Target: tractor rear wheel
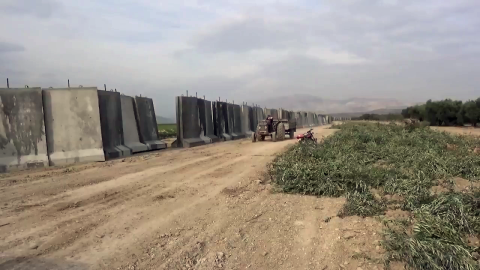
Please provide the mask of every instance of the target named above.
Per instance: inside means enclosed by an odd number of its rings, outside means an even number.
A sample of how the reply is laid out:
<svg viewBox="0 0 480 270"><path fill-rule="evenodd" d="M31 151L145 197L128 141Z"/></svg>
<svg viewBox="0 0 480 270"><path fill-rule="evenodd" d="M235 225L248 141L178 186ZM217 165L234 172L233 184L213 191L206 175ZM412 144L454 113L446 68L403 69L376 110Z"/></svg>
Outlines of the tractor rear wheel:
<svg viewBox="0 0 480 270"><path fill-rule="evenodd" d="M252 142L255 143L257 139L257 134L256 133L252 133Z"/></svg>
<svg viewBox="0 0 480 270"><path fill-rule="evenodd" d="M277 140L282 141L285 139L285 127L283 123L279 123L277 127L277 133L276 131L277 139Z"/></svg>
<svg viewBox="0 0 480 270"><path fill-rule="evenodd" d="M294 135L295 137L294 133L294 132L295 131L291 130L290 129L289 134L290 139L294 139Z"/></svg>

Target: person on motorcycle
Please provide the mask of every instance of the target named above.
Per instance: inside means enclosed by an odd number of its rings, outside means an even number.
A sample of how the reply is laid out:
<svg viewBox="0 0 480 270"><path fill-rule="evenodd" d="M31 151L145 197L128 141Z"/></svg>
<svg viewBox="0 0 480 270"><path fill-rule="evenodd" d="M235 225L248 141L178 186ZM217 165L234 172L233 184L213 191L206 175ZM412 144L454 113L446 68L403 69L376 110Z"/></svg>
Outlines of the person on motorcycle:
<svg viewBox="0 0 480 270"><path fill-rule="evenodd" d="M269 115L268 115L266 119L267 127L269 133L273 132L273 117Z"/></svg>

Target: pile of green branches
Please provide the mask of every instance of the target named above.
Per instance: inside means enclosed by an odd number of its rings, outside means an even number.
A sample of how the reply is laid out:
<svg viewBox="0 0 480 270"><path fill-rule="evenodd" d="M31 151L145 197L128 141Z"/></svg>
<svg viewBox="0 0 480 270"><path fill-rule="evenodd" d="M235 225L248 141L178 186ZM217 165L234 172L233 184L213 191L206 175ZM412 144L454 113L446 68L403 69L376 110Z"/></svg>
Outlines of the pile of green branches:
<svg viewBox="0 0 480 270"><path fill-rule="evenodd" d="M397 207L412 213L412 218L395 226L387 226L383 245L387 251L387 263L391 260L404 260L409 267L417 269L478 269L478 265L472 256L479 246L473 246L466 241L468 236L480 234L480 192L473 189L466 192L453 192L452 177L459 177L473 181L480 180L480 156L471 150L480 145L480 141L472 137L455 136L434 131L426 127L408 128L395 124L357 123L347 123L336 127L340 130L316 146L309 144L297 144L275 159L269 167L269 173L273 181L283 192L335 197L346 196L347 202L339 213L340 217L355 215L366 217L380 215L390 208ZM440 181L451 189L447 193L435 194L431 191L432 187L438 185ZM387 195L396 195L402 199L398 201L387 200ZM371 190L381 190L383 197L373 194Z"/></svg>

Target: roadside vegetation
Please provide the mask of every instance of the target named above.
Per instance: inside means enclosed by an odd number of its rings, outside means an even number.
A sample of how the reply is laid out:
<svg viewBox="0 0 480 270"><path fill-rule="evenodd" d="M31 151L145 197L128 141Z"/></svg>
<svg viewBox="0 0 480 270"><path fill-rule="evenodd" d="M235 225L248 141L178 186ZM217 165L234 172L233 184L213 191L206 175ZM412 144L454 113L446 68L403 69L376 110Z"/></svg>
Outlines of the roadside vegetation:
<svg viewBox="0 0 480 270"><path fill-rule="evenodd" d="M429 122L431 126L462 126L466 125L477 126L480 121L480 98L464 102L457 100L448 99L440 101L436 101L428 100L425 104L408 107L402 111L402 116L406 118L414 118L423 121Z"/></svg>
<svg viewBox="0 0 480 270"><path fill-rule="evenodd" d="M480 190L474 187L480 179L480 155L476 153L475 148L480 146L479 138L455 136L445 133L436 132L427 127L406 127L396 124L360 123L350 122L336 127L341 130L317 145L297 144L278 157L270 164L269 173L273 181L283 192L335 197L346 196L347 202L338 214L339 217L356 215L364 217L379 216L383 219L385 227L383 246L386 251L384 261L387 266L392 261L403 261L410 269L479 269L479 245L477 237L480 233ZM389 220L383 216L386 212L399 209L408 212L408 218ZM457 186L455 181L463 181L469 184L462 189Z"/></svg>
<svg viewBox="0 0 480 270"><path fill-rule="evenodd" d="M158 124L158 131L160 139L171 138L172 138L177 136L177 129L176 124Z"/></svg>

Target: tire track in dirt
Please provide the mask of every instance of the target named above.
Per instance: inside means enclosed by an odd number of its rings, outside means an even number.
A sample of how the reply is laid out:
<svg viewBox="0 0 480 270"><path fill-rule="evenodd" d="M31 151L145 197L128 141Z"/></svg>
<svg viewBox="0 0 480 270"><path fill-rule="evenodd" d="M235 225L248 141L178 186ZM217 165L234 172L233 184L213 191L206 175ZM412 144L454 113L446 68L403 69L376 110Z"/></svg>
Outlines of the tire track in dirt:
<svg viewBox="0 0 480 270"><path fill-rule="evenodd" d="M86 187L70 192L69 197L60 202L56 202L52 204L39 214L50 216L52 218L57 218L66 214L63 210L70 210L65 218L57 220L55 224L45 223L44 218L42 221L45 225L38 227L23 237L27 238L33 234L49 235L54 227L56 231L75 222L85 219L92 215L95 215L107 209L110 209L118 205L139 197L142 191L150 188L150 183L146 181L150 177L154 176L159 172L169 172L174 176L177 171L185 169L187 167L191 167L200 172L203 164L216 156L198 159L172 167L157 169L153 172L148 170L144 173L136 173L129 175L123 176L117 179L113 180L108 184L104 183L98 185ZM122 181L115 181L119 179L128 182L135 179L137 177L147 177L140 187L136 187L137 183L122 183ZM18 223L23 221L28 226L35 220L22 220L21 218L17 220L12 220L12 222ZM18 241L23 235L17 232L14 236ZM31 217L31 214L27 210L24 216ZM94 206L85 211L85 207L90 205ZM124 184L117 187L116 182ZM103 187L97 187L100 185L108 185ZM6 237L5 242L10 241ZM85 203L83 208L81 203ZM70 230L76 230L75 227ZM168 182L175 184L176 182ZM79 224L84 226L86 224ZM17 229L22 230L22 228Z"/></svg>
<svg viewBox="0 0 480 270"><path fill-rule="evenodd" d="M11 194L4 198L0 197L0 205L13 200L1 209L0 216L9 218L15 224L0 227L0 250L5 257L0 257L0 263L13 258L26 265L39 259L56 261L61 265L85 265L92 269L311 269L327 266L333 270L352 256L350 247L336 237L342 233L334 229L349 230L365 224L360 220L356 223L332 220L328 223L324 223L325 215L335 215L343 199L316 198L296 195L273 194L269 183L261 183L266 166L285 146L293 144L294 140L273 143L268 141L253 144L248 139L209 145L196 148L166 151L149 155L129 158L75 171L76 167L64 175L40 176L30 183L25 178L28 173L11 176L19 179L18 184L1 186L0 194ZM335 130L316 128L318 137L331 135ZM352 244L358 245L367 238L358 237ZM348 269L361 264L351 263L343 267ZM11 181L8 176L0 181Z"/></svg>

